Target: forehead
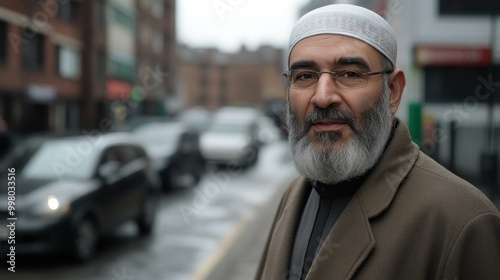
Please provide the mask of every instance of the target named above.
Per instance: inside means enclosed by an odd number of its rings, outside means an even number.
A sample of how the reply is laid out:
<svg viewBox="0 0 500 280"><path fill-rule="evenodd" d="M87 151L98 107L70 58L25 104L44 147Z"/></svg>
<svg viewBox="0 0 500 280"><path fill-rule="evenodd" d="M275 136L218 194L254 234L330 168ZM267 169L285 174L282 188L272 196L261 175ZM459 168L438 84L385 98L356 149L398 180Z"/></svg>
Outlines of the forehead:
<svg viewBox="0 0 500 280"><path fill-rule="evenodd" d="M347 36L332 34L326 34L324 35L317 35L306 38L296 44L291 51L288 66L292 65L295 61L313 61L320 65L321 63L331 64L342 58L349 57L359 57L366 61L368 65L372 68L381 63L381 54L374 48L368 44L360 40Z"/></svg>

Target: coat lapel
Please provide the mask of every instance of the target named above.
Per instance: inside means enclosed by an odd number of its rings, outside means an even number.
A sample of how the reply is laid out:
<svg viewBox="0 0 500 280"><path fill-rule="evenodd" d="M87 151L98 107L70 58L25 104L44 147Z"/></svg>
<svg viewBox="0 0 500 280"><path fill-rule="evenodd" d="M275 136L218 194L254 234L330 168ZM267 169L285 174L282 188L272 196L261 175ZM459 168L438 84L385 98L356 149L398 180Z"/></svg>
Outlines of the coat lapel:
<svg viewBox="0 0 500 280"><path fill-rule="evenodd" d="M288 274L291 254L297 227L300 220L301 214L311 188L304 178L301 177L292 184L292 190L283 209L283 212L277 220L272 233L272 238L269 244L267 262L262 279L288 279Z"/></svg>
<svg viewBox="0 0 500 280"><path fill-rule="evenodd" d="M401 183L415 164L419 154L419 149L417 145L412 142L409 133L408 128L404 122L400 121L398 126L395 131L394 135L379 161L372 170L363 184L358 191L355 196L359 197L368 217L373 218L379 215L389 207Z"/></svg>

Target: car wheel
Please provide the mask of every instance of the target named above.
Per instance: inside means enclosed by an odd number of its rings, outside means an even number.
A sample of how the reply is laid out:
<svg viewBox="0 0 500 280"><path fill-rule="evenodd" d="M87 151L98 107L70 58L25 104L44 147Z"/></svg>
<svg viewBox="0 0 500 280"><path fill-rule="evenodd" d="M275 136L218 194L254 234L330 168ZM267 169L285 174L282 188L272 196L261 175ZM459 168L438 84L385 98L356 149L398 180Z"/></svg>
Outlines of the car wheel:
<svg viewBox="0 0 500 280"><path fill-rule="evenodd" d="M97 244L98 235L96 226L94 222L90 217L86 217L79 223L75 226L73 238L73 243L72 254L74 258L78 261L86 261L93 257L95 253Z"/></svg>
<svg viewBox="0 0 500 280"><path fill-rule="evenodd" d="M141 206L140 212L137 219L137 223L139 230L140 235L149 235L151 232L153 227L157 209L157 201L156 196L155 198L153 194L149 194L147 199L144 200Z"/></svg>

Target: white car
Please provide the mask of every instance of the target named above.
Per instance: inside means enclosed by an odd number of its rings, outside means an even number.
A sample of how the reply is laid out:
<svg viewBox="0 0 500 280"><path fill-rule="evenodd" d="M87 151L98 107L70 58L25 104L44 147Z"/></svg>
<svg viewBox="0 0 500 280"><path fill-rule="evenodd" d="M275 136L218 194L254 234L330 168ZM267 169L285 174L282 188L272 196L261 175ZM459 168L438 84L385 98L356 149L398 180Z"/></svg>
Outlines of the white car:
<svg viewBox="0 0 500 280"><path fill-rule="evenodd" d="M256 163L261 145L258 135L258 121L260 116L257 110L246 108L226 107L217 111L210 126L200 139L200 149L202 154L206 161L214 163L246 167Z"/></svg>

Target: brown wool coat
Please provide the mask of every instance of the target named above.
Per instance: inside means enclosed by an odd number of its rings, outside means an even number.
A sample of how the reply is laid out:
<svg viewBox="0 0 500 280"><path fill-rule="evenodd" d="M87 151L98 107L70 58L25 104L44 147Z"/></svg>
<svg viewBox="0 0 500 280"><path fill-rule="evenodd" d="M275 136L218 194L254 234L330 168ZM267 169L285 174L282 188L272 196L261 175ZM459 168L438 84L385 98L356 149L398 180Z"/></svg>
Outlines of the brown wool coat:
<svg viewBox="0 0 500 280"><path fill-rule="evenodd" d="M351 200L323 244L313 262L306 279L368 279L372 280L413 279L487 279L500 280L500 215L496 208L478 189L451 173L420 151L417 145L411 142L407 127L401 120L395 134L380 160ZM289 265L295 233L310 188L300 176L291 185L285 193L279 206L257 273L256 279L268 280L299 279L298 275L288 275Z"/></svg>

